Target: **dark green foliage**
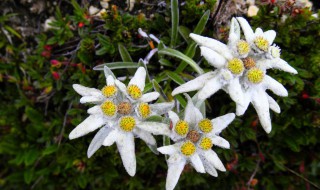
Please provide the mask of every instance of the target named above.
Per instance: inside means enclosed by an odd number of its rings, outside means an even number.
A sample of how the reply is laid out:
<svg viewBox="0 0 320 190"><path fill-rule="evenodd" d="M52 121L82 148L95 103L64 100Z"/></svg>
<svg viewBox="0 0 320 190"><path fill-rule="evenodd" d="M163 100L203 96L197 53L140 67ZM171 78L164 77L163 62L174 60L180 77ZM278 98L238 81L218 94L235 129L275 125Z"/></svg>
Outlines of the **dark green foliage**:
<svg viewBox="0 0 320 190"><path fill-rule="evenodd" d="M155 13L151 21L143 15L134 11L130 13L112 6L103 19L97 20L87 17L87 6L72 0L72 10L57 7L55 13L56 21L51 24L55 29L37 34L32 40L23 39L21 35L10 23L9 19L15 15L0 15L0 28L10 32L12 43L2 32L0 36L0 151L1 158L0 167L0 189L155 189L164 189L167 170L165 156L153 154L141 140L136 139L137 175L131 178L124 170L116 145L101 148L89 160L85 154L94 134L70 141L67 134L87 117L86 109L91 105L83 105L78 102L80 97L72 88L72 84L78 83L89 87L102 88L106 82L102 72L91 70L94 66L109 62L129 61L128 52L135 63L146 56L151 49L147 41L137 34L138 27L160 38L163 42L158 45L159 50L170 43L171 22L165 18L171 13L168 5L162 12ZM260 27L264 30L273 29L277 31L276 43L282 48L282 58L298 70L299 75L292 75L281 71L269 70L268 74L284 84L289 93L289 97L274 97L282 108L281 114L272 113L273 130L268 136L258 122L256 112L250 106L244 116L238 117L221 135L231 143L231 150L213 147L229 171L225 173L219 172L219 178L214 178L206 174L200 174L187 165L175 189L241 189L245 188L264 189L315 189L320 187L320 145L319 141L320 131L320 22L307 11L297 15L289 15L285 22L281 22L281 15L277 11L270 13L272 6L260 7L260 13L249 22L255 27ZM205 1L204 5L198 7L199 1L188 1L187 5L180 7L179 32L175 49L194 59L206 73L213 68L202 61L197 47L188 37L188 33L192 31L208 36L212 36L212 31L205 30L205 25L211 28L211 20L205 21L209 15L205 10L211 10L216 1ZM157 54L149 61L148 70L151 79L145 89L155 88L164 94L163 98L172 99L171 92L177 85L194 78L197 74L192 67L180 59L163 54ZM235 111L235 105L225 92L219 92L207 101L207 116L211 118ZM246 184L256 169L255 178L259 183L254 187ZM120 76L130 75L125 68L113 71ZM183 107L186 101L180 94L177 98ZM162 137L157 137L158 146L162 145ZM83 28L78 24L84 22ZM52 60L58 61L56 66ZM201 24L197 25L202 16Z"/></svg>

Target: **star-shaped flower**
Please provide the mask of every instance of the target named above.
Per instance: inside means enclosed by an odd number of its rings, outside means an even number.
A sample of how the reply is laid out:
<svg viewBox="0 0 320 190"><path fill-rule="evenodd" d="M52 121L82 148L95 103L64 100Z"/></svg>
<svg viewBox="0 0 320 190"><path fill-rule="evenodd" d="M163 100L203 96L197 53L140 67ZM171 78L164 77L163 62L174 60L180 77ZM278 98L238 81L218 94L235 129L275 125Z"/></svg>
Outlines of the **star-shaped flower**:
<svg viewBox="0 0 320 190"><path fill-rule="evenodd" d="M109 146L116 142L124 166L129 175L134 176L136 171L135 146L134 141L134 137L138 137L147 143L151 150L156 150L156 141L151 134L160 135L169 135L170 131L168 125L163 123L146 121L147 118L153 115L162 115L172 109L174 105L173 103L166 103L148 104L159 97L159 92L154 92L143 94L145 83L146 72L143 67L139 67L137 71L129 83L127 87L121 82L115 78L109 69L105 66L105 73L107 80L107 85L100 90L92 88L88 88L77 84L73 85L74 89L83 96L80 100L81 103L93 103L97 104L88 110L89 117L81 123L70 133L69 138L72 139L80 137L101 127L102 127L94 137L88 149L88 157L91 157L102 145Z"/></svg>
<svg viewBox="0 0 320 190"><path fill-rule="evenodd" d="M237 19L244 33L245 38L246 40L250 45L253 51L249 53L252 56L258 56L257 67L263 70L269 69L270 68L274 68L282 70L293 74L297 74L297 71L287 63L287 62L280 58L280 48L274 44L273 43L274 40L276 36L276 32L273 30L269 30L265 32L260 28L257 28L255 32L254 33L250 25L247 20L241 17L237 17Z"/></svg>
<svg viewBox="0 0 320 190"><path fill-rule="evenodd" d="M196 96L198 101L201 102L217 92L220 88L221 89L225 90L230 96L232 100L241 105L243 101L243 94L239 80L242 75L245 68L242 58L246 57L250 51L250 45L245 41L240 39L240 27L236 19L232 19L228 45L226 45L214 39L206 37L191 33L190 36L200 47L202 56L207 60L209 64L216 68L216 70L204 74L176 88L171 94L174 95L181 93L190 91L199 90Z"/></svg>
<svg viewBox="0 0 320 190"><path fill-rule="evenodd" d="M289 96L287 91L282 84L266 74L264 71L254 66L252 69L246 70L244 76L241 81L243 87L244 93L244 105L237 104L236 110L236 114L239 116L244 114L248 107L251 102L257 113L261 124L264 129L267 133L270 133L272 127L270 115L269 108L276 112L276 113L280 113L280 108L276 101L270 96L266 93L266 89L270 89L274 93L279 96Z"/></svg>
<svg viewBox="0 0 320 190"><path fill-rule="evenodd" d="M224 128L234 120L236 114L230 113L225 115L211 120L204 118L200 111L193 105L191 98L186 95L188 99L188 102L183 119L180 119L178 115L174 112L170 111L169 116L172 122L173 128L170 137L175 143L171 145L158 148L158 151L164 154L171 155L167 162L168 164L168 172L166 182L166 190L173 190L177 183L185 165L190 162L197 172L202 173L208 173L213 176L218 177L217 169L221 171L226 171L225 167L215 152L210 148L214 145L224 148L230 148L230 143L221 137L219 135Z"/></svg>

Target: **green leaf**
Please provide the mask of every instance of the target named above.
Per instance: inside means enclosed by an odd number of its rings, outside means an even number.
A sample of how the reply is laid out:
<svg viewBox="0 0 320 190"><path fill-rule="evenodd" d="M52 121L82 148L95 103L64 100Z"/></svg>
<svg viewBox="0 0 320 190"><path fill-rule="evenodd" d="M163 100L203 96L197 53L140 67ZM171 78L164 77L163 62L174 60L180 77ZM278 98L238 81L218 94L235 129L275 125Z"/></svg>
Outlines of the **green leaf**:
<svg viewBox="0 0 320 190"><path fill-rule="evenodd" d="M179 17L179 13L178 0L171 0L171 17L172 21L171 34L171 41L170 45L172 48L176 45L178 36Z"/></svg>
<svg viewBox="0 0 320 190"><path fill-rule="evenodd" d="M99 65L93 68L93 70L104 70L104 66L106 66L110 69L112 70L115 69L122 69L137 68L139 67L138 63L134 62L110 62L112 63L107 63Z"/></svg>
<svg viewBox="0 0 320 190"><path fill-rule="evenodd" d="M195 55L197 44L195 42L191 42L189 46L188 45L186 52L185 50L185 55L189 57L189 58L193 58L194 54ZM187 62L183 61L179 64L179 65L177 69L176 70L177 73L179 73L183 71L188 64Z"/></svg>
<svg viewBox="0 0 320 190"><path fill-rule="evenodd" d="M123 62L133 62L133 61L129 53L125 47L120 43L118 45L118 49Z"/></svg>
<svg viewBox="0 0 320 190"><path fill-rule="evenodd" d="M42 156L44 156L52 154L52 153L57 152L55 151L59 148L57 147L59 146L53 145L48 147L42 152Z"/></svg>
<svg viewBox="0 0 320 190"><path fill-rule="evenodd" d="M31 149L27 151L24 155L24 162L26 166L27 164L27 166L32 164L38 159L39 153L38 151L34 149Z"/></svg>
<svg viewBox="0 0 320 190"><path fill-rule="evenodd" d="M210 15L210 11L209 10L205 12L199 21L197 25L193 31L193 33L200 34L202 33L205 27ZM189 44L185 52L185 55L189 56L187 57L193 58L195 54L197 45L193 40L192 43ZM184 70L187 65L187 63L183 61L184 62L181 62L176 70L176 72L180 73L181 72Z"/></svg>
<svg viewBox="0 0 320 190"><path fill-rule="evenodd" d="M103 51L107 53L113 54L115 51L115 49L112 43L111 42L110 38L101 34L98 34L97 37L99 41L102 46L103 49L104 47L104 50L100 50L99 53L102 53ZM98 52L96 52L97 54L98 56Z"/></svg>
<svg viewBox="0 0 320 190"><path fill-rule="evenodd" d="M163 58L159 60L159 63L164 66L173 67L173 64L168 60Z"/></svg>
<svg viewBox="0 0 320 190"><path fill-rule="evenodd" d="M186 100L185 100L181 94L176 95L175 97L179 102L183 108L185 108L187 104Z"/></svg>
<svg viewBox="0 0 320 190"><path fill-rule="evenodd" d="M168 99L163 90L156 80L153 79L152 82L153 87L155 90L156 91L160 93L160 98L161 96L164 101L165 101L169 100Z"/></svg>
<svg viewBox="0 0 320 190"><path fill-rule="evenodd" d="M199 21L197 25L193 31L193 33L197 34L201 34L205 28L207 22L210 16L210 10L207 10L203 15Z"/></svg>
<svg viewBox="0 0 320 190"><path fill-rule="evenodd" d="M18 37L19 38L21 38L21 35L19 33L9 26L5 25L7 26L4 26L5 29L12 34Z"/></svg>
<svg viewBox="0 0 320 190"><path fill-rule="evenodd" d="M190 39L189 34L192 32L189 30L190 29L184 26L179 26L179 32L180 34L188 44L191 42L191 37Z"/></svg>
<svg viewBox="0 0 320 190"><path fill-rule="evenodd" d="M169 78L170 78L175 82L180 85L184 84L185 82L179 75L174 72L168 71L164 72L167 74Z"/></svg>
<svg viewBox="0 0 320 190"><path fill-rule="evenodd" d="M170 48L166 48L166 49L161 50L157 53L162 54L169 55L181 59L190 65L197 73L201 74L205 73L204 72L191 58L180 52L176 50Z"/></svg>
<svg viewBox="0 0 320 190"><path fill-rule="evenodd" d="M43 121L43 115L41 113L34 109L30 107L27 107L25 111L25 113L31 122L36 123L42 123Z"/></svg>
<svg viewBox="0 0 320 190"><path fill-rule="evenodd" d="M34 169L29 169L31 170L26 170L24 173L24 181L28 184L30 184L33 178L34 174Z"/></svg>
<svg viewBox="0 0 320 190"><path fill-rule="evenodd" d="M154 80L158 83L162 82L163 81L168 78L167 75L166 75L162 73L154 79L152 80ZM148 83L145 85L144 92L145 93L149 91L153 88L153 83L151 82L149 83Z"/></svg>

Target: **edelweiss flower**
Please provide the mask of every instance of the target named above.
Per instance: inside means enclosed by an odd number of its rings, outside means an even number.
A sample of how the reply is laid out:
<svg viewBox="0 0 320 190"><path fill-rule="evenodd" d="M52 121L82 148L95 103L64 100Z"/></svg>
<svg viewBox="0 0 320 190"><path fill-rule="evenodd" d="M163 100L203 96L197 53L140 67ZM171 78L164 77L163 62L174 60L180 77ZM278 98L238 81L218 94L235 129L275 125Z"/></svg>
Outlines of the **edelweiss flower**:
<svg viewBox="0 0 320 190"><path fill-rule="evenodd" d="M204 118L200 111L195 107L190 98L187 95L188 102L183 119L179 119L178 115L170 110L169 117L172 121L173 127L170 137L175 143L175 144L158 148L159 152L170 155L170 157L167 162L168 164L168 172L166 182L166 190L173 190L178 181L184 167L187 163L191 163L197 172L202 173L208 173L216 178L218 175L216 169L222 171L226 171L225 167L215 152L210 148L214 145L224 148L230 148L230 143L218 135L235 118L235 114L231 113L225 115L211 120Z"/></svg>
<svg viewBox="0 0 320 190"><path fill-rule="evenodd" d="M135 175L136 169L135 149L134 138L135 136L145 141L150 148L156 150L156 141L150 133L156 134L169 135L170 131L168 125L157 122L148 122L144 120L149 117L156 114L160 115L166 113L173 108L174 103L169 103L147 104L150 102L158 98L160 93L154 92L143 94L145 84L146 70L141 66L130 81L128 87L113 77L113 73L106 67L104 68L107 81L107 85L100 90L92 88L89 88L76 84L72 86L79 94L83 96L80 100L81 103L95 103L96 105L88 110L90 116L81 123L70 133L69 138L72 139L80 137L103 126L93 139L90 145L87 153L90 158L102 145L109 146L116 143L126 170L131 176Z"/></svg>
<svg viewBox="0 0 320 190"><path fill-rule="evenodd" d="M238 116L243 115L247 108L250 102L252 103L254 107L257 112L260 122L262 126L267 133L270 133L272 127L270 115L269 108L276 112L276 113L280 113L280 108L276 101L265 92L266 89L270 89L274 93L279 96L287 96L288 92L287 91L282 84L278 82L274 79L266 74L263 70L258 68L254 67L245 72L244 77L241 82L243 83L244 93L244 105L237 104L236 113Z"/></svg>
<svg viewBox="0 0 320 190"><path fill-rule="evenodd" d="M274 68L282 70L290 73L297 74L297 71L287 63L287 62L280 58L280 48L277 46L272 44L276 36L276 32L274 30L270 30L265 32L263 32L261 28L257 28L255 32L253 32L253 31L247 20L241 17L236 17L239 22L244 33L246 40L251 46L251 48L255 51L251 52L251 56L257 56L256 66L261 69L264 70L271 68Z"/></svg>
<svg viewBox="0 0 320 190"><path fill-rule="evenodd" d="M216 40L211 38L203 37L199 35L191 33L190 36L199 46L200 44L201 53L205 58L209 64L217 68L215 71L206 73L176 88L171 94L174 95L181 93L190 91L199 90L196 96L199 102L203 101L215 93L220 89L224 90L230 95L231 99L241 105L243 100L243 95L239 81L239 77L241 77L245 68L242 59L246 57L250 51L250 45L245 41L240 39L240 27L236 20L233 17L231 24L228 46Z"/></svg>

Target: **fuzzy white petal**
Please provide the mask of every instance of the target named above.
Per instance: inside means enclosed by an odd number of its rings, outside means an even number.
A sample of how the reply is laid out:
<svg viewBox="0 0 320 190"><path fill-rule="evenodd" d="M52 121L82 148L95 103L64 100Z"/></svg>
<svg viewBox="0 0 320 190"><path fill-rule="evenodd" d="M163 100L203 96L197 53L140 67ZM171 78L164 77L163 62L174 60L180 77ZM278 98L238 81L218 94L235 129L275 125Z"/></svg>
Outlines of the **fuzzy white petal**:
<svg viewBox="0 0 320 190"><path fill-rule="evenodd" d="M222 56L213 50L204 46L200 46L201 54L208 62L211 65L216 68L219 68L224 67L227 62L227 60Z"/></svg>
<svg viewBox="0 0 320 190"><path fill-rule="evenodd" d="M187 94L186 98L187 96L188 101L187 105L185 109L185 113L184 120L188 122L190 126L195 126L199 121L203 119L203 117L201 113L194 105L190 97Z"/></svg>
<svg viewBox="0 0 320 190"><path fill-rule="evenodd" d="M130 81L128 85L128 86L131 85L137 85L141 91L143 91L145 86L146 71L144 67L139 67L136 72L132 79Z"/></svg>
<svg viewBox="0 0 320 190"><path fill-rule="evenodd" d="M197 94L198 99L200 100L204 100L208 98L222 88L222 85L220 81L219 77L216 76L208 81L204 86Z"/></svg>
<svg viewBox="0 0 320 190"><path fill-rule="evenodd" d="M106 66L103 67L105 78L108 79L109 74L110 75L114 78L112 79L115 79L115 75L114 74L111 70L111 69ZM107 85L108 83L108 82L106 79Z"/></svg>
<svg viewBox="0 0 320 190"><path fill-rule="evenodd" d="M80 103L84 104L85 103L91 103L100 104L106 99L102 96L99 97L95 96L85 96L80 99Z"/></svg>
<svg viewBox="0 0 320 190"><path fill-rule="evenodd" d="M245 38L248 43L252 42L254 40L255 36L253 31L250 25L247 20L241 17L237 17L237 19L244 33Z"/></svg>
<svg viewBox="0 0 320 190"><path fill-rule="evenodd" d="M234 120L235 116L235 114L233 113L229 113L224 115L211 120L213 127L212 133L218 135L223 130Z"/></svg>
<svg viewBox="0 0 320 190"><path fill-rule="evenodd" d="M96 133L96 134L91 142L87 151L87 155L89 159L101 146L102 146L105 139L113 130L112 128L107 125L103 127Z"/></svg>
<svg viewBox="0 0 320 190"><path fill-rule="evenodd" d="M203 87L207 81L215 76L217 72L210 72L203 74L190 81L189 81L186 83L181 85L173 90L172 95L174 96L181 93L193 91L197 90Z"/></svg>
<svg viewBox="0 0 320 190"><path fill-rule="evenodd" d="M192 33L189 35L198 45L203 46L204 46L213 50L224 56L228 60L233 58L232 54L228 47L224 44L216 40L211 38L205 37Z"/></svg>
<svg viewBox="0 0 320 190"><path fill-rule="evenodd" d="M272 127L269 110L269 104L268 99L265 92L261 89L259 89L252 97L252 103L258 115L260 123L266 132L269 133L271 132Z"/></svg>
<svg viewBox="0 0 320 190"><path fill-rule="evenodd" d="M168 125L163 123L155 122L142 122L138 124L137 123L137 127L141 129L149 132L155 135L164 135L169 136L170 134L170 130Z"/></svg>
<svg viewBox="0 0 320 190"><path fill-rule="evenodd" d="M134 131L134 135L135 133L139 138L143 140L154 153L158 154L157 149L157 144L155 138L149 133L140 129L136 128Z"/></svg>
<svg viewBox="0 0 320 190"><path fill-rule="evenodd" d="M283 59L279 58L275 58L273 59L263 59L257 62L257 67L264 70L266 69L273 68L277 69L294 74L295 74L299 73L291 66L285 61Z"/></svg>
<svg viewBox="0 0 320 190"><path fill-rule="evenodd" d="M169 112L171 110L172 110L175 104L175 102L173 101L171 102L167 102L161 103L151 104L150 107L152 111L159 115L162 115Z"/></svg>
<svg viewBox="0 0 320 190"><path fill-rule="evenodd" d="M273 30L269 30L265 32L264 31L264 36L268 41L270 46L272 44L276 36L276 32Z"/></svg>
<svg viewBox="0 0 320 190"><path fill-rule="evenodd" d="M251 101L251 94L246 93L243 100L244 100L242 105L238 104L236 104L236 115L239 116L243 115L247 109Z"/></svg>
<svg viewBox="0 0 320 190"><path fill-rule="evenodd" d="M102 95L101 91L97 89L93 88L89 88L81 85L79 84L73 84L73 87L75 91L79 94L83 96L88 96L97 94L101 94Z"/></svg>
<svg viewBox="0 0 320 190"><path fill-rule="evenodd" d="M232 18L230 26L229 37L228 42L229 40L230 45L235 43L236 41L240 40L240 26L238 22L235 18Z"/></svg>
<svg viewBox="0 0 320 190"><path fill-rule="evenodd" d="M227 91L229 94L232 100L238 104L243 105L244 103L244 93L243 93L241 85L239 81L239 78L235 78L231 80L230 80L228 85L227 86Z"/></svg>
<svg viewBox="0 0 320 190"><path fill-rule="evenodd" d="M127 94L127 90L126 85L121 82L122 81L116 80L115 81L116 86L120 89L119 90L125 94Z"/></svg>
<svg viewBox="0 0 320 190"><path fill-rule="evenodd" d="M203 153L205 157L208 161L211 164L217 169L221 171L226 171L226 170L222 162L214 151L210 149L211 150L204 151L204 153Z"/></svg>
<svg viewBox="0 0 320 190"><path fill-rule="evenodd" d="M171 155L168 161L168 172L166 180L166 190L173 190L176 185L177 184L186 162L185 158L178 154Z"/></svg>
<svg viewBox="0 0 320 190"><path fill-rule="evenodd" d="M147 103L155 100L158 99L158 98L160 94L157 92L152 92L144 94L143 94L141 98L140 99L141 102L143 102Z"/></svg>
<svg viewBox="0 0 320 190"><path fill-rule="evenodd" d="M218 172L217 171L213 165L214 164L212 164L207 161L203 161L204 166L207 173L214 177L217 177L218 176Z"/></svg>
<svg viewBox="0 0 320 190"><path fill-rule="evenodd" d="M174 112L173 111L169 111L168 114L169 117L172 122L172 123L174 127L179 120L180 120L178 115Z"/></svg>
<svg viewBox="0 0 320 190"><path fill-rule="evenodd" d="M179 152L179 150L177 146L175 145L170 145L166 146L160 147L157 149L160 153L164 154L171 155Z"/></svg>
<svg viewBox="0 0 320 190"><path fill-rule="evenodd" d="M69 135L69 139L74 139L85 135L97 129L102 126L105 122L103 118L104 117L102 117L98 115L91 115L88 117L82 122L74 129L73 129Z"/></svg>
<svg viewBox="0 0 320 190"><path fill-rule="evenodd" d="M265 75L265 77L262 83L263 83L263 85L265 89L269 89L274 93L279 96L283 96L284 97L288 96L288 92L287 91L282 84L277 81L271 77L267 75Z"/></svg>
<svg viewBox="0 0 320 190"><path fill-rule="evenodd" d="M230 145L228 141L223 138L219 136L214 136L209 139L211 139L213 144L220 147L228 149L230 148Z"/></svg>
<svg viewBox="0 0 320 190"><path fill-rule="evenodd" d="M114 77L110 75L109 75L106 80L107 81L107 85L114 85L115 83Z"/></svg>
<svg viewBox="0 0 320 190"><path fill-rule="evenodd" d="M118 138L119 134L119 131L118 130L115 130L111 131L109 135L104 139L103 144L105 146L110 146L115 143Z"/></svg>
<svg viewBox="0 0 320 190"><path fill-rule="evenodd" d="M277 113L280 113L281 111L280 106L278 104L271 96L267 95L268 100L271 111L272 110Z"/></svg>
<svg viewBox="0 0 320 190"><path fill-rule="evenodd" d="M95 105L97 106L94 106L88 109L87 112L87 113L92 115L97 114L98 115L102 115L103 113L101 109L100 105Z"/></svg>
<svg viewBox="0 0 320 190"><path fill-rule="evenodd" d="M192 165L195 169L197 172L201 173L205 173L205 170L202 162L198 154L193 154L195 155L190 156L190 160Z"/></svg>
<svg viewBox="0 0 320 190"><path fill-rule="evenodd" d="M136 164L135 149L134 138L132 133L122 133L116 141L117 146L122 160L124 166L126 170L130 176L134 176L136 172Z"/></svg>

